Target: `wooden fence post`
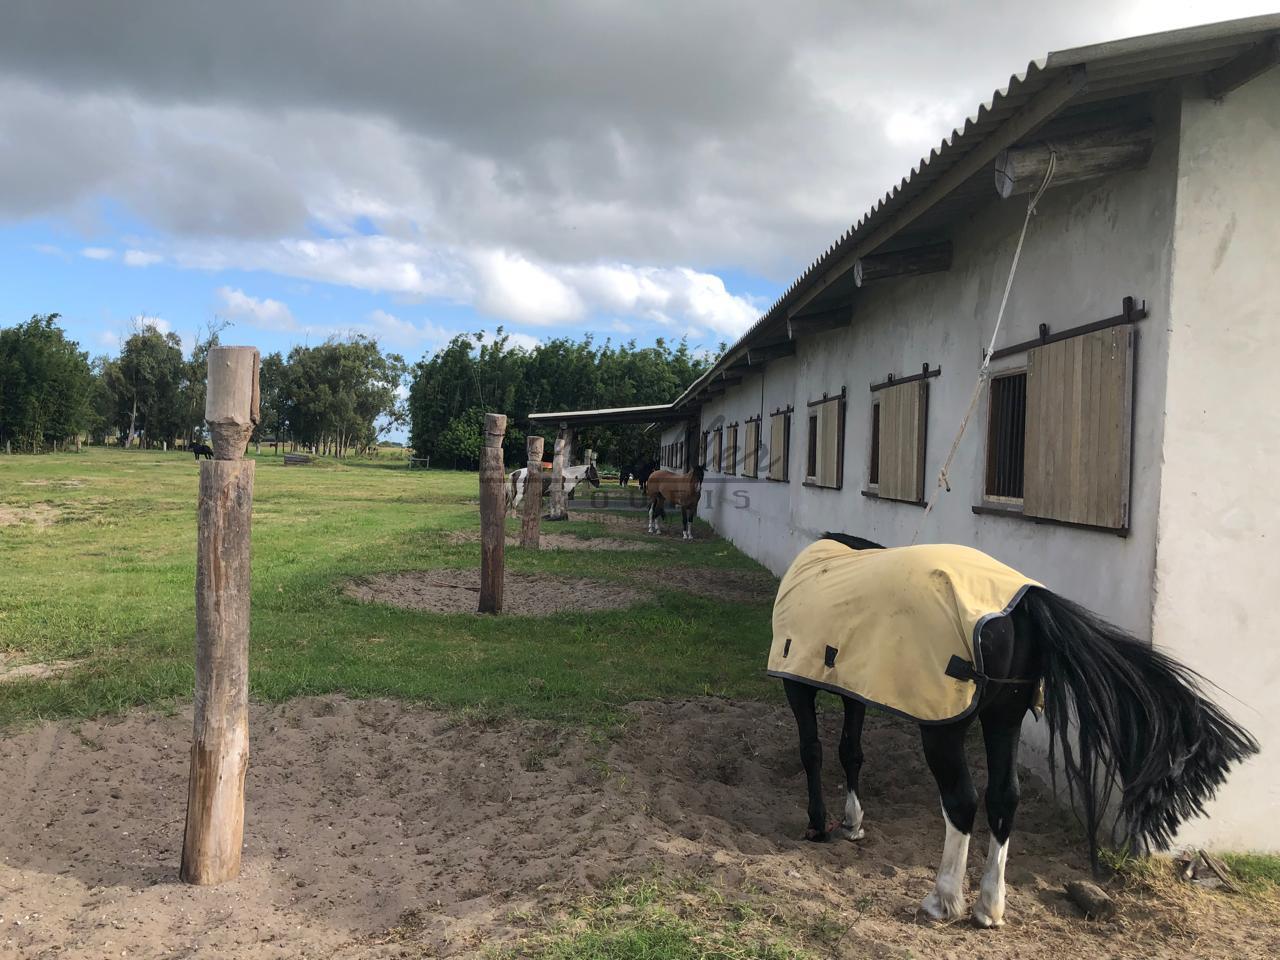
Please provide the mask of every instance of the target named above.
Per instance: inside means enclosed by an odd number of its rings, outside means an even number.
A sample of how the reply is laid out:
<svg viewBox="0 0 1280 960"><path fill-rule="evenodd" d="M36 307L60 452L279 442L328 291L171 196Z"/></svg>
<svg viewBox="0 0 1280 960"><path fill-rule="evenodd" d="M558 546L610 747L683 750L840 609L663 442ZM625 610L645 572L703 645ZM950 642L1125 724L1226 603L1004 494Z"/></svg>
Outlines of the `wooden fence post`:
<svg viewBox="0 0 1280 960"><path fill-rule="evenodd" d="M540 524L542 504L542 461L544 440L541 436L531 435L526 437L527 453L527 471L525 483L520 541L522 548L539 550Z"/></svg>
<svg viewBox="0 0 1280 960"><path fill-rule="evenodd" d="M486 414L480 468L481 569L478 612L498 614L502 613L503 599L505 539L505 476L502 447L507 421L505 414Z"/></svg>
<svg viewBox="0 0 1280 960"><path fill-rule="evenodd" d="M215 347L209 351L205 419L209 422L215 459L200 463L196 579L196 647L194 717L187 814L180 875L184 883L214 885L236 877L240 868L244 818L244 786L248 760L248 648L250 617L250 544L255 461L242 459L250 435L259 416L258 349L250 347Z"/></svg>
<svg viewBox="0 0 1280 960"><path fill-rule="evenodd" d="M572 430L567 424L561 423L555 440L550 488L550 509L548 519L555 521L568 519L567 499L563 472L568 464L572 442Z"/></svg>

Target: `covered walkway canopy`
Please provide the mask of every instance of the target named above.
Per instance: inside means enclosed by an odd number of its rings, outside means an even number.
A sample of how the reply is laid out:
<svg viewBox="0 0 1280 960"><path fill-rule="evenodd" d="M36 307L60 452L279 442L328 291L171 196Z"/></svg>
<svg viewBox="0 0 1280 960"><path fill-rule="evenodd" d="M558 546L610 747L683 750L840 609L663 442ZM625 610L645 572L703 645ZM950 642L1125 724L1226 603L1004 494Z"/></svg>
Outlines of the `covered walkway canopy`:
<svg viewBox="0 0 1280 960"><path fill-rule="evenodd" d="M588 410L530 413L528 419L534 424L578 426L612 424L647 424L683 420L689 416L689 410L677 410L675 404L662 404Z"/></svg>

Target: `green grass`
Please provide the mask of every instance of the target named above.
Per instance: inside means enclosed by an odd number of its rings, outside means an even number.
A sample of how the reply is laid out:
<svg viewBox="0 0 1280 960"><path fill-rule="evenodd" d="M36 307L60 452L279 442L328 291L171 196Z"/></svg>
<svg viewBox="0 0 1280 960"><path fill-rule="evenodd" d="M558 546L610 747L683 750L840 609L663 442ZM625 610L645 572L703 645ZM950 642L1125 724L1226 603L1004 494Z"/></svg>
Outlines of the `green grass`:
<svg viewBox="0 0 1280 960"><path fill-rule="evenodd" d="M280 460L263 454L257 470L253 528L251 692L260 701L338 692L357 697L397 697L488 716L516 715L583 724L614 724L624 703L638 699L708 695L773 699L777 694L762 672L770 634L768 590L752 605L714 601L667 588L673 566L684 564L760 570L725 542L705 538L686 545L671 537L649 552L508 552L508 569L640 583L654 599L627 610L537 618L424 614L347 599L340 588L351 577L408 569L478 566L478 543L449 544L448 532L478 527L475 474L407 470L398 461L361 461L284 469ZM144 704L169 704L190 697L193 678L195 515L198 470L189 455L92 449L81 454L0 457L0 507L29 516L42 509L53 523L0 525L0 651L10 663L74 660L74 667L56 679L12 682L0 686L0 726L54 717L86 717ZM643 521L637 517L634 533L581 520L556 525L556 532L643 537Z"/></svg>
<svg viewBox="0 0 1280 960"><path fill-rule="evenodd" d="M1280 856L1254 853L1228 853L1221 856L1230 869L1234 880L1246 891L1275 897L1280 894Z"/></svg>
<svg viewBox="0 0 1280 960"><path fill-rule="evenodd" d="M655 878L617 879L598 895L580 900L566 915L550 923L518 947L490 952L492 960L532 957L541 960L808 960L819 956L809 946L832 948L844 930L785 922L777 912L762 910L750 898L728 901L711 886L693 879L675 880Z"/></svg>

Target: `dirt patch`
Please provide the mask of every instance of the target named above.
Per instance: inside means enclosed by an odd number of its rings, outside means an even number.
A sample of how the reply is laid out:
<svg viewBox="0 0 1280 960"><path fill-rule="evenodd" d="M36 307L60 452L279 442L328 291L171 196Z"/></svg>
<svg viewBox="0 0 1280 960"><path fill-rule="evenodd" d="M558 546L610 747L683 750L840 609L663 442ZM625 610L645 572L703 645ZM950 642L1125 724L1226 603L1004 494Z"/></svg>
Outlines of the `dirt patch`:
<svg viewBox="0 0 1280 960"><path fill-rule="evenodd" d="M60 675L76 665L76 660L63 660L17 664L12 656L0 654L0 684L26 680L41 680Z"/></svg>
<svg viewBox="0 0 1280 960"><path fill-rule="evenodd" d="M647 594L623 584L508 571L504 579L503 608L505 614L543 616L563 611L588 612L624 608L646 599ZM347 595L369 602L381 602L416 610L440 613L476 613L479 591L479 569L412 571L362 578L347 585L343 590Z"/></svg>
<svg viewBox="0 0 1280 960"><path fill-rule="evenodd" d="M766 572L727 569L671 567L662 580L662 586L734 603L755 604L773 603L778 587L778 581Z"/></svg>
<svg viewBox="0 0 1280 960"><path fill-rule="evenodd" d="M40 528L48 527L57 521L60 515L60 510L44 502L21 506L0 504L0 527L28 524Z"/></svg>
<svg viewBox="0 0 1280 960"><path fill-rule="evenodd" d="M316 698L251 709L252 746L242 875L220 887L192 888L177 883L187 785L190 708L172 717L144 711L100 722L46 724L0 741L0 768L7 772L0 822L0 956L94 960L103 957L263 960L284 957L374 958L481 955L487 946L517 943L570 903L621 873L704 877L730 901L752 903L785 930L834 930L819 955L836 957L1007 958L1081 957L1251 960L1280 955L1280 937L1271 914L1231 896L1189 889L1182 899L1118 890L1118 920L1085 922L1060 894L1063 882L1088 874L1082 843L1040 785L1028 779L1011 846L1008 926L998 932L921 922L915 909L930 887L942 845L942 820L913 726L869 716L863 782L867 837L860 843L805 844L804 784L791 719L783 707L707 700L633 705L622 736L601 742L530 723L462 724L440 713L390 702ZM968 867L969 896L977 889L987 837L979 831ZM824 743L833 748L839 733L837 709L823 715ZM841 791L832 749L826 784L833 809Z"/></svg>
<svg viewBox="0 0 1280 960"><path fill-rule="evenodd" d="M653 544L640 540L631 540L604 537L590 538L569 534L549 533L541 532L539 538L539 548L544 550L635 551L653 550ZM480 538L479 531L469 530L452 532L445 537L448 543L455 545L478 542ZM519 538L514 536L506 536L505 541L506 547L519 548Z"/></svg>

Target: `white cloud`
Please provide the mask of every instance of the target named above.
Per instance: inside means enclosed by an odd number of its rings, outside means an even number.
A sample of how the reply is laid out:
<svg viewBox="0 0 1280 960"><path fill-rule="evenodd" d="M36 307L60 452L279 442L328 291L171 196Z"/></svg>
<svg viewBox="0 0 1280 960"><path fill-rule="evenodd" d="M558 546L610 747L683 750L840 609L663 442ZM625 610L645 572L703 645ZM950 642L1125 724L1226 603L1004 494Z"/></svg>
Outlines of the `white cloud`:
<svg viewBox="0 0 1280 960"><path fill-rule="evenodd" d="M474 306L491 316L534 325L566 324L580 319L584 312L584 305L578 292L549 270L532 262L521 255L504 250L479 251L472 257L477 276L478 292Z"/></svg>
<svg viewBox="0 0 1280 960"><path fill-rule="evenodd" d="M377 339L380 345L400 350L430 350L444 345L451 338L452 334L431 321L418 325L378 308L368 314L364 323L356 326L355 330Z"/></svg>
<svg viewBox="0 0 1280 960"><path fill-rule="evenodd" d="M163 259L161 255L140 250L134 249L128 249L124 254L122 259L125 265L133 267L146 267L159 262Z"/></svg>
<svg viewBox="0 0 1280 960"><path fill-rule="evenodd" d="M223 286L216 291L223 311L228 317L244 320L250 324L261 329L279 331L294 331L298 329L298 325L286 304L270 298L259 299L246 294L241 290Z"/></svg>
<svg viewBox="0 0 1280 960"><path fill-rule="evenodd" d="M109 248L87 246L81 250L81 255L86 258L93 260L107 260L114 257L115 251Z"/></svg>

